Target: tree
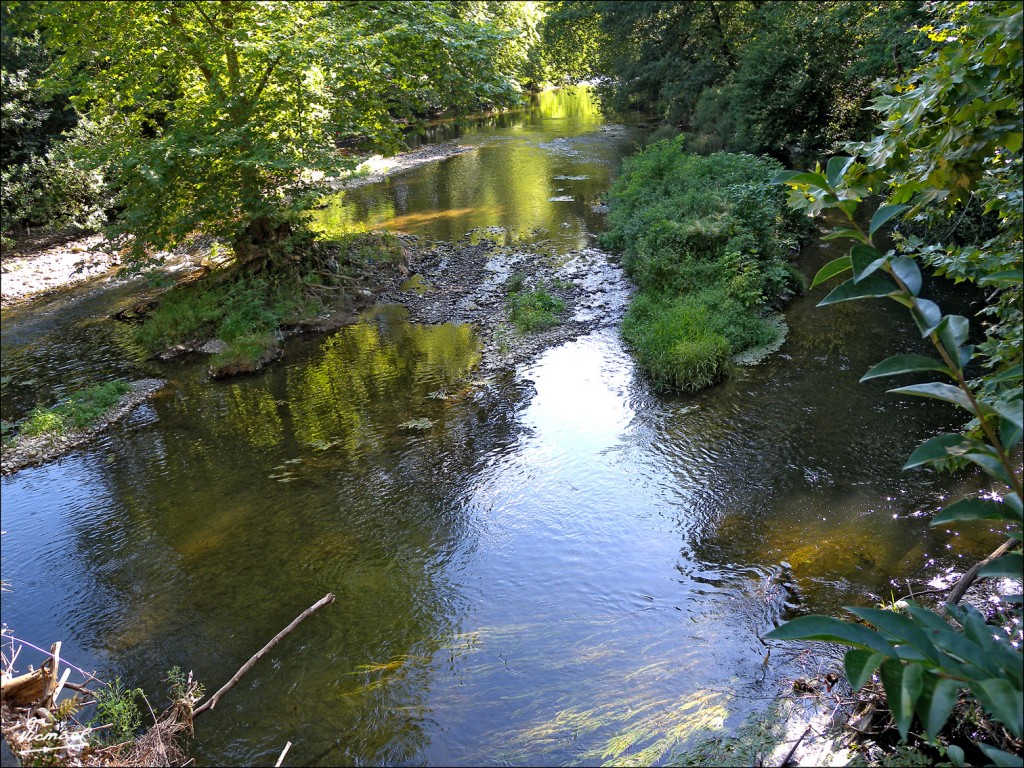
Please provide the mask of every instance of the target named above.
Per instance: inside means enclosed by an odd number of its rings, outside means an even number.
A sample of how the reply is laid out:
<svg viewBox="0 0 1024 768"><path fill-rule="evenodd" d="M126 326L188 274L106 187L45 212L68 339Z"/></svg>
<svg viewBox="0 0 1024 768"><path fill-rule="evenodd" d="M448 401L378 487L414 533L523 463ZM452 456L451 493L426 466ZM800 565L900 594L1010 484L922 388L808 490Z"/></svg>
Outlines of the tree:
<svg viewBox="0 0 1024 768"><path fill-rule="evenodd" d="M73 102L87 119L91 142L81 162L103 171L118 192L118 216L109 234L129 242L134 263L141 265L200 233L231 242L237 262L247 270L276 269L300 259L310 238L303 216L325 189L318 180L346 166L330 142L334 129L366 135L373 142L395 148L400 134L390 110L417 108L429 102L425 90L460 108L484 102L508 102L516 93L485 61L502 38L495 30L460 22L439 11L436 3L280 2L241 1L108 3L88 1L35 3L51 46L60 52L49 73L53 85L73 92Z"/></svg>

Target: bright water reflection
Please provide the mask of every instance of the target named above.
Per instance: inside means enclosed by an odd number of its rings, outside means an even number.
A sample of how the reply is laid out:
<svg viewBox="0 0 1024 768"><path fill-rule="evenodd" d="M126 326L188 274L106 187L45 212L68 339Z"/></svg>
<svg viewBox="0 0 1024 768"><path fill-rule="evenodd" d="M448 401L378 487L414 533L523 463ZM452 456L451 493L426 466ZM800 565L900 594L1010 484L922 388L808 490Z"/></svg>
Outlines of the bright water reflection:
<svg viewBox="0 0 1024 768"><path fill-rule="evenodd" d="M3 574L14 590L3 597L3 620L39 645L62 638L66 657L155 691L170 665L188 666L214 688L298 612L330 590L339 598L274 650L198 726L194 752L200 764L271 764L290 739L289 764L535 764L661 762L692 741L733 728L795 670L779 650L766 667L759 636L784 613L787 596L775 581L782 560L790 562L811 611L889 596L890 577L915 578L958 565L946 552L957 533L928 529L925 513L952 490L947 478L898 471L902 459L923 436L956 426L955 416L928 403L900 403L856 379L874 360L910 349L888 339L898 316L871 304L816 310L816 295L796 301L788 312L792 332L781 354L720 387L691 398L658 398L637 375L613 325L547 353L517 375L477 382L478 344L468 328L410 326L397 308L384 308L331 337L306 340L264 375L217 384L204 378L203 366L155 365L107 322L101 298L60 306L44 317L4 315L3 362L57 390L75 376L164 374L169 390L85 451L3 480ZM484 224L526 234L548 228L555 251L579 248L599 224L585 200L607 187L615 158L631 147L627 129L604 130L589 107L549 121L542 111L468 137L481 149L347 197L343 205L393 205L396 216L420 215L429 237L455 237ZM959 531L958 552L985 551L984 532ZM24 414L32 399L4 389L4 414ZM548 201L571 186L574 203Z"/></svg>

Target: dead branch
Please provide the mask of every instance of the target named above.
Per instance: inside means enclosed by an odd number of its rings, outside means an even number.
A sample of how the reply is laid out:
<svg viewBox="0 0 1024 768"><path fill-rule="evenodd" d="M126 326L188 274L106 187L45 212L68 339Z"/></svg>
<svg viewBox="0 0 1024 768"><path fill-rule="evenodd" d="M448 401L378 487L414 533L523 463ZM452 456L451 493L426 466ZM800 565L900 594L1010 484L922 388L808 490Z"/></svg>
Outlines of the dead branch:
<svg viewBox="0 0 1024 768"><path fill-rule="evenodd" d="M977 563L961 576L951 590L945 602L947 604L940 607L939 614L944 616L947 612L946 605L957 605L968 589L975 581L980 570L985 566L1010 551L1014 547L1019 543L1013 539L1009 539L987 557Z"/></svg>
<svg viewBox="0 0 1024 768"><path fill-rule="evenodd" d="M326 605L334 602L335 596L332 592L328 594L302 613L272 639L242 666L229 681L203 704L193 711L193 718L206 711L215 707L220 698L236 684L245 673L249 671L262 656L270 650L282 639L289 634L303 621L315 612Z"/></svg>

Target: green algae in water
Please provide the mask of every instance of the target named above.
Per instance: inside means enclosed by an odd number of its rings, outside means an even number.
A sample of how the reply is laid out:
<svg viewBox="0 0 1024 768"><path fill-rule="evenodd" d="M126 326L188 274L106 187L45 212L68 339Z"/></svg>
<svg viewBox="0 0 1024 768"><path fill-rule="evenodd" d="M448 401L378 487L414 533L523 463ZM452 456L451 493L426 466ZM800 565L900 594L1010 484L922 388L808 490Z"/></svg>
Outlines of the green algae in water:
<svg viewBox="0 0 1024 768"><path fill-rule="evenodd" d="M415 273L408 279L401 284L400 290L412 292L422 295L435 290L434 286L430 285L421 274Z"/></svg>

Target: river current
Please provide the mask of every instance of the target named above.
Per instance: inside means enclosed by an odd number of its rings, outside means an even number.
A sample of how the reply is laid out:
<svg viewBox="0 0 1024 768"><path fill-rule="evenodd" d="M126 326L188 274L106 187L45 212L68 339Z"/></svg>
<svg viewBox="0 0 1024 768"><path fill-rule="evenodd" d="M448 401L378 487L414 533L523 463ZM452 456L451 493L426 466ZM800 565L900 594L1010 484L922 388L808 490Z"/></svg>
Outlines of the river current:
<svg viewBox="0 0 1024 768"><path fill-rule="evenodd" d="M605 119L587 89L543 93L525 110L434 130L474 150L343 194L320 217L323 228L375 225L449 242L484 232L508 249L539 247L566 264L568 278L607 281L606 322L584 337L548 350L516 370L484 380L474 374L481 348L470 326L410 324L398 307L386 307L336 334L303 339L263 375L219 382L207 379L203 361L160 363L149 359L110 314L132 289L92 285L3 315L3 419L17 420L34 405L113 376L167 378L168 388L86 449L2 479L4 620L17 636L42 646L63 640L63 658L154 692L170 667L181 665L214 690L292 618L329 591L338 597L267 655L197 726L191 751L199 764L272 764L287 741L294 742L285 764L662 764L701 740L729 733L804 671L795 649L768 650L758 637L794 611L829 612L906 594L906 585L964 570L960 560L990 550L986 531L929 529L929 516L956 488L951 478L900 467L921 439L960 426L949 408L887 396L885 382L856 383L865 369L887 355L915 349L906 317L876 301L815 309L821 290L795 300L785 312L790 332L780 352L698 396L674 397L653 393L619 338L616 322L628 285L594 240L604 217L596 206L623 158L643 143L640 128ZM834 254L814 244L799 257L807 275ZM588 278L573 260L582 252L601 262Z"/></svg>

